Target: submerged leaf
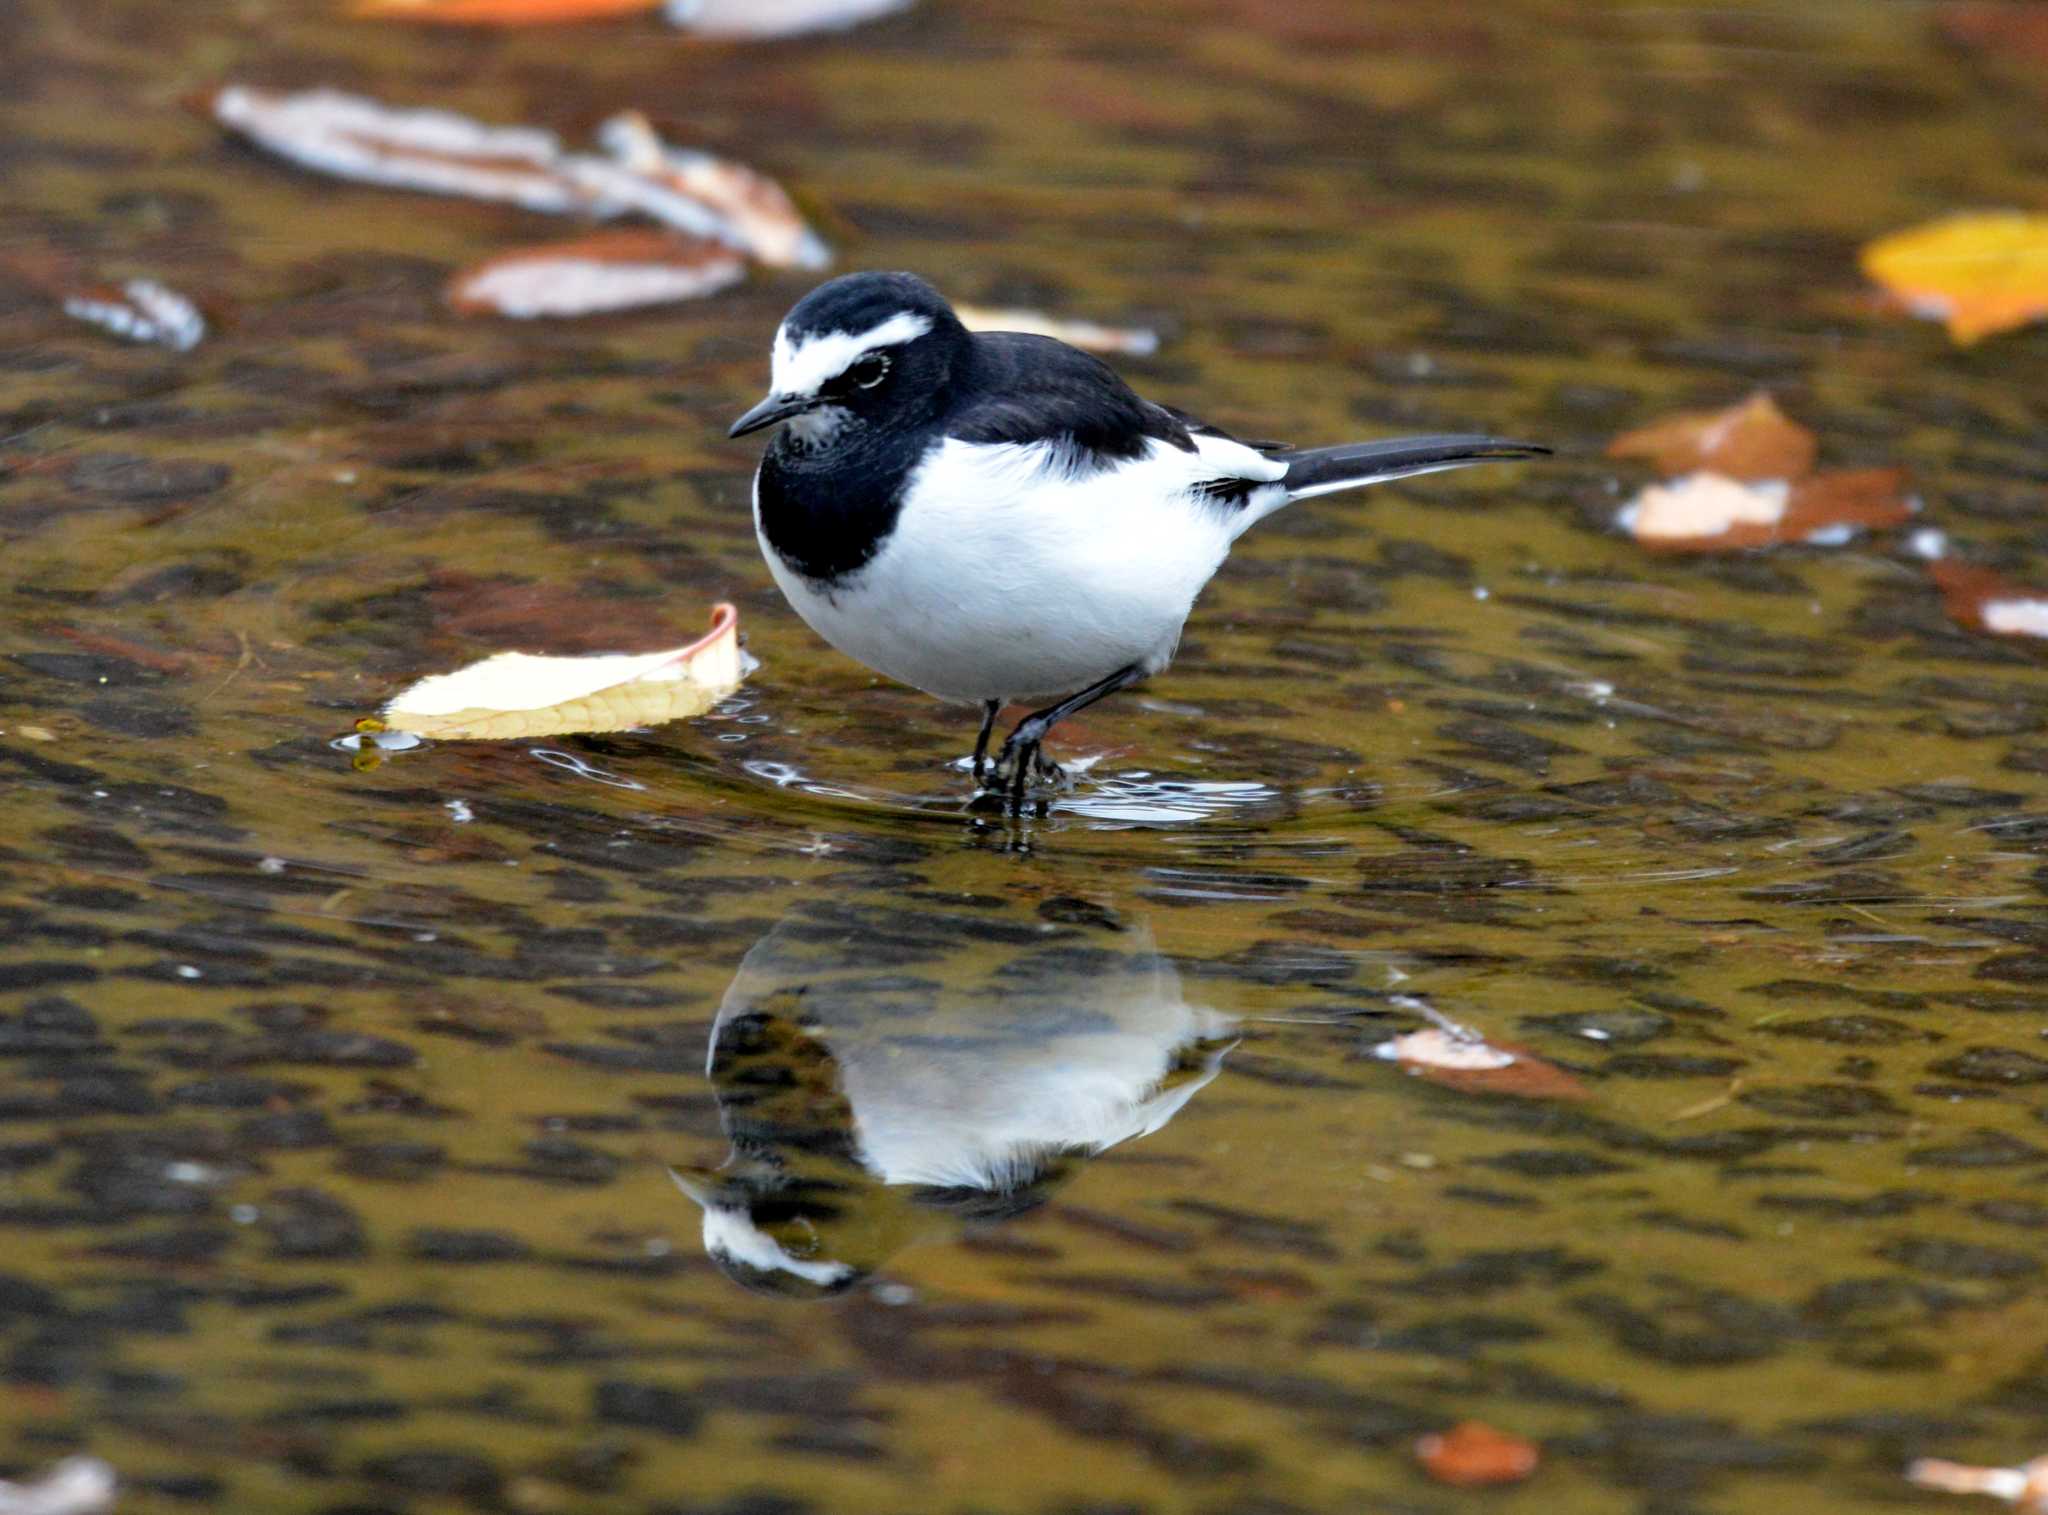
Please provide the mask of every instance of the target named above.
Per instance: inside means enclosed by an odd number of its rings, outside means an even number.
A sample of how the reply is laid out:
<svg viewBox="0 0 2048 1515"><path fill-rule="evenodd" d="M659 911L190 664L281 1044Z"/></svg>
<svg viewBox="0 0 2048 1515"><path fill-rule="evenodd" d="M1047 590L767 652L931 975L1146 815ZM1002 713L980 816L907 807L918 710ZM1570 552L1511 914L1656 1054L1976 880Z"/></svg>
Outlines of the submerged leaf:
<svg viewBox="0 0 2048 1515"><path fill-rule="evenodd" d="M1576 1077L1520 1047L1487 1041L1469 1029L1449 1022L1395 1037L1374 1049L1375 1055L1425 1079L1460 1091L1537 1098L1583 1097L1584 1087Z"/></svg>
<svg viewBox="0 0 2048 1515"><path fill-rule="evenodd" d="M706 35L750 39L782 37L822 31L841 30L909 7L913 0L666 0L665 16L673 25Z"/></svg>
<svg viewBox="0 0 2048 1515"><path fill-rule="evenodd" d="M829 251L803 221L778 185L744 166L663 144L641 120L638 130L607 124L604 155L567 153L554 133L534 128L490 126L452 112L428 108L398 108L326 88L288 93L230 84L205 97L204 106L220 124L302 167L348 180L517 205L533 211L609 220L636 213L687 235L715 240L773 264L818 267L829 261Z"/></svg>
<svg viewBox="0 0 2048 1515"><path fill-rule="evenodd" d="M2030 588L1990 569L1947 556L1947 541L1940 532L1916 533L1915 550L1929 560L1929 574L1942 594L1944 610L1951 620L1967 629L1997 635L2048 638L2048 590Z"/></svg>
<svg viewBox="0 0 2048 1515"><path fill-rule="evenodd" d="M1795 543L1838 546L1859 531L1902 524L1919 508L1906 492L1906 475L1899 469L1840 470L1813 475L1818 441L1811 431L1786 417L1767 393L1759 393L1726 410L1682 413L1616 437L1607 449L1610 456L1648 458L1665 475L1664 481L1645 488L1616 514L1615 523L1651 550L1681 553L1721 552Z"/></svg>
<svg viewBox="0 0 2048 1515"><path fill-rule="evenodd" d="M1864 272L1919 316L1944 321L1952 338L1962 346L2048 316L2048 215L2001 212L1960 215L1885 236L1865 246L1860 257Z"/></svg>
<svg viewBox="0 0 2048 1515"><path fill-rule="evenodd" d="M1423 1436L1414 1445L1415 1456L1432 1479L1456 1487L1478 1487L1523 1481L1535 1472L1540 1461L1540 1449L1531 1441L1498 1430L1482 1422L1470 1420L1457 1424L1447 1432Z"/></svg>
<svg viewBox="0 0 2048 1515"><path fill-rule="evenodd" d="M352 181L508 203L553 214L598 213L591 196L560 173L561 145L553 133L537 128L488 126L452 112L428 108L399 108L327 88L288 93L231 84L214 92L207 101L212 116L223 126L302 167Z"/></svg>
<svg viewBox="0 0 2048 1515"><path fill-rule="evenodd" d="M1740 404L1721 411L1684 412L1616 437L1606 449L1610 457L1641 457L1649 459L1667 479L1704 470L1736 481L1753 482L1799 478L1812 470L1817 454L1817 440L1811 431L1786 417L1768 393L1759 392Z"/></svg>
<svg viewBox="0 0 2048 1515"><path fill-rule="evenodd" d="M472 26L523 26L606 19L652 11L658 8L662 0L356 0L352 13L365 18L417 23Z"/></svg>
<svg viewBox="0 0 2048 1515"><path fill-rule="evenodd" d="M745 674L737 641L738 611L729 604L719 604L705 636L685 647L654 653L563 658L504 652L454 673L426 678L392 699L382 719L393 730L441 740L469 739L504 740L569 733L616 731L700 715L739 686Z"/></svg>
<svg viewBox="0 0 2048 1515"><path fill-rule="evenodd" d="M1090 351L1146 356L1158 351L1158 333L1148 328L1110 327L1087 321L1066 319L1027 309L1013 308L987 308L963 305L955 307L956 315L971 331L1016 332L1050 337Z"/></svg>
<svg viewBox="0 0 2048 1515"><path fill-rule="evenodd" d="M597 141L620 167L684 197L705 203L727 219L737 231L741 244L763 263L780 267L822 268L831 262L831 251L805 221L788 195L773 179L741 164L698 150L673 147L664 141L640 112L624 112L600 125Z"/></svg>
<svg viewBox="0 0 2048 1515"><path fill-rule="evenodd" d="M1916 504L1905 494L1905 474L1896 468L1824 472L1790 485L1784 480L1745 483L1705 471L1646 488L1617 514L1617 523L1650 550L1680 553L1703 553L1742 550L1792 543L1838 546L1859 531L1899 525L1912 518Z"/></svg>
<svg viewBox="0 0 2048 1515"><path fill-rule="evenodd" d="M685 240L664 232L622 231L513 251L464 270L451 279L446 292L450 305L463 314L498 314L522 319L578 316L699 298L743 279L746 264L740 254L717 243Z"/></svg>
<svg viewBox="0 0 2048 1515"><path fill-rule="evenodd" d="M1701 472L1647 487L1617 514L1617 523L1646 545L1698 550L1698 544L1724 545L1729 534L1738 528L1775 530L1784 517L1790 498L1790 487L1783 479L1746 483L1711 472Z"/></svg>
<svg viewBox="0 0 2048 1515"><path fill-rule="evenodd" d="M184 296L153 280L135 279L116 288L88 289L64 296L63 309L66 315L102 328L129 341L162 346L181 353L196 347L206 334L206 321L196 305Z"/></svg>
<svg viewBox="0 0 2048 1515"><path fill-rule="evenodd" d="M1981 1493L2006 1500L2030 1515L2048 1515L2048 1457L2039 1457L2015 1468L1992 1468L1928 1458L1917 1459L1906 1468L1905 1477L1917 1486L1953 1493Z"/></svg>

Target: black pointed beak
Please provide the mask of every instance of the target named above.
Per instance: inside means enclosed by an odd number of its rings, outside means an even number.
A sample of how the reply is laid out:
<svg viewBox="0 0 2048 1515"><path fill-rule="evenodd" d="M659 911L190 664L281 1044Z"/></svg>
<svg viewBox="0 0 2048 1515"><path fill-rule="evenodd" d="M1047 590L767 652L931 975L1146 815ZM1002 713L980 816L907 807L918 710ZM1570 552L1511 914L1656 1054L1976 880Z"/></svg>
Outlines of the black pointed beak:
<svg viewBox="0 0 2048 1515"><path fill-rule="evenodd" d="M816 402L811 397L790 397L771 394L739 417L729 428L728 437L736 438L778 423L812 408Z"/></svg>

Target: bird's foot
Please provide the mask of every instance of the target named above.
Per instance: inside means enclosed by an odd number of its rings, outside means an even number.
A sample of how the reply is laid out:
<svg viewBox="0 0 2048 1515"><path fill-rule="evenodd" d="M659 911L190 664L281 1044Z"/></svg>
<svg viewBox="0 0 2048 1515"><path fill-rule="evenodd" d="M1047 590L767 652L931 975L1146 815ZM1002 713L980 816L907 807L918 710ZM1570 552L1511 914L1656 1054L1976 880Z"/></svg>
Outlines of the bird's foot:
<svg viewBox="0 0 2048 1515"><path fill-rule="evenodd" d="M1034 778L1049 786L1060 787L1068 781L1066 771L1042 752L1042 739L1051 724L1026 718L1008 737L988 771L984 785L1000 792L1007 791L1008 808L1012 814L1022 813L1027 789Z"/></svg>

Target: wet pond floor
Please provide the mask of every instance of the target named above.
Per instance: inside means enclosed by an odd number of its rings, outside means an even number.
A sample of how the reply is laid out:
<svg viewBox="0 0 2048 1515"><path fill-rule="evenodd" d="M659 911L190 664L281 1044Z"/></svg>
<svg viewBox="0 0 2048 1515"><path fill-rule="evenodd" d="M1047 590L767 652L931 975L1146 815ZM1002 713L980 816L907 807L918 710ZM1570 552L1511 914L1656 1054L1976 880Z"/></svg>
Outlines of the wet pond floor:
<svg viewBox="0 0 2048 1515"><path fill-rule="evenodd" d="M2021 579L2048 537L2048 331L1953 348L1938 327L1878 311L1854 268L1869 237L1954 209L2041 202L2048 64L1956 46L1931 5L1007 4L942 0L845 35L742 47L690 40L650 18L514 36L390 29L287 0L13 0L0 8L0 1059L0 1466L25 1471L90 1450L131 1480L124 1510L840 1512L1807 1511L1968 1508L1902 1482L1912 1455L2012 1463L2048 1448L2048 683L2033 645L1958 628L1901 533L1717 558L1649 556L1610 524L1646 471L1601 456L1617 431L1764 387L1818 436L1824 466L1910 468L1926 524ZM874 679L815 640L768 581L747 516L753 449L722 430L760 391L769 332L807 280L766 274L694 306L552 326L454 317L439 293L452 268L561 229L520 212L333 184L229 143L179 102L221 81L341 87L579 134L620 108L782 176L851 267L915 267L958 297L1161 327L1160 355L1119 362L1147 392L1248 434L1314 441L1437 428L1541 437L1560 456L1302 504L1250 534L1197 609L1176 667L1054 739L1089 770L1043 817L1011 822L965 805L969 717ZM640 734L416 749L361 767L329 742L407 681L507 646L568 653L685 641L718 599L736 601L760 672L707 719ZM1514 1098L1431 1083L1373 1055L1421 999L1574 1075L1577 1097ZM218 329L190 354L123 345L56 312L50 280L152 276L201 298ZM1412 1439L1470 1417L1537 1440L1544 1467L1521 1487L1469 1494L1424 1479Z"/></svg>

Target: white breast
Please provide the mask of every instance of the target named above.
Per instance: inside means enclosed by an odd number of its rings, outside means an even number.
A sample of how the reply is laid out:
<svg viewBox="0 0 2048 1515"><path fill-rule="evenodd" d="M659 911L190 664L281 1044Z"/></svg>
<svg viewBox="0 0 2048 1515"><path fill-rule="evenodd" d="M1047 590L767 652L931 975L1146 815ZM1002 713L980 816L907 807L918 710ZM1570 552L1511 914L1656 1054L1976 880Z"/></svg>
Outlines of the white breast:
<svg viewBox="0 0 2048 1515"><path fill-rule="evenodd" d="M1195 597L1225 558L1238 512L1196 496L1196 486L1225 476L1275 482L1285 467L1238 443L1204 437L1192 453L1153 441L1143 456L1105 470L1070 471L1048 444L971 444L948 438L911 475L898 525L864 569L827 591L796 574L762 541L773 574L796 610L827 641L878 672L943 698L960 701L1049 699L1075 692L1132 663L1154 672L1169 662Z"/></svg>

